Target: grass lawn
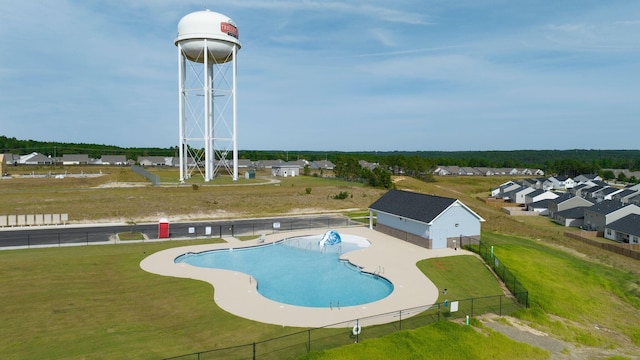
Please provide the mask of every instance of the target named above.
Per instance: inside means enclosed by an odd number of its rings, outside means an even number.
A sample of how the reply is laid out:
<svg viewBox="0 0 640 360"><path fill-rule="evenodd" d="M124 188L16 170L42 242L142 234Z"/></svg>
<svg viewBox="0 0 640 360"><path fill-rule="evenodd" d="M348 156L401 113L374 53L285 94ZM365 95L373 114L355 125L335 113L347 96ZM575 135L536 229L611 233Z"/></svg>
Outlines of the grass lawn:
<svg viewBox="0 0 640 360"><path fill-rule="evenodd" d="M501 287L493 274L484 264L482 260L474 256L455 256L451 257L433 258L420 261L417 265L420 270L441 290L437 301L442 302L445 300L466 299L480 297L499 295L503 294ZM445 295L441 289L448 289Z"/></svg>
<svg viewBox="0 0 640 360"><path fill-rule="evenodd" d="M139 232L128 231L130 232L126 232L118 233L117 235L119 240L122 241L143 240L145 239L143 234Z"/></svg>
<svg viewBox="0 0 640 360"><path fill-rule="evenodd" d="M452 360L467 359L489 360L534 359L548 359L550 353L546 351L527 344L514 341L499 333L492 331L481 326L465 326L454 322L442 321L421 328L393 333L382 338L366 340L358 343L317 353L312 353L301 359L312 360L323 360L338 359L342 360L401 359L427 360L434 359Z"/></svg>
<svg viewBox="0 0 640 360"><path fill-rule="evenodd" d="M291 328L262 324L240 318L220 310L213 300L213 290L209 284L197 281L158 276L141 270L139 265L144 253L148 254L170 247L211 242L211 240L90 246L0 251L0 288L2 292L0 299L0 347L3 359L155 359L270 338L292 332Z"/></svg>
<svg viewBox="0 0 640 360"><path fill-rule="evenodd" d="M483 233L483 241L494 246L494 253L515 275L528 288L531 308L520 313L521 318L534 320L541 328L556 334L566 340L588 346L616 348L630 341L640 346L640 279L631 272L596 263L542 243L522 238L493 233ZM623 333L627 338L619 337L613 338L609 336L608 329L614 329ZM557 317L568 320L559 321Z"/></svg>

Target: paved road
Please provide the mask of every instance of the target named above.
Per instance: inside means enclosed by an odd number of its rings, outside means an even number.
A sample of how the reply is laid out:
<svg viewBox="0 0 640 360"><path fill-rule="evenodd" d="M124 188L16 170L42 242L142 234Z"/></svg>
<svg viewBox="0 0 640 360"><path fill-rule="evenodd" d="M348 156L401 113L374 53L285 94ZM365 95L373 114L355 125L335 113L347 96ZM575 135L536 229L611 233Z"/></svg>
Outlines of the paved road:
<svg viewBox="0 0 640 360"><path fill-rule="evenodd" d="M262 219L250 219L170 223L170 238L189 238L234 236L270 234L276 231L287 231L317 228L331 228L358 225L346 217L335 215L319 215L317 216L285 217ZM84 244L106 242L116 233L131 231L144 233L149 239L158 239L158 224L140 224L138 225L108 225L80 226L68 225L51 227L10 228L0 229L0 248L13 247L50 246L69 244Z"/></svg>

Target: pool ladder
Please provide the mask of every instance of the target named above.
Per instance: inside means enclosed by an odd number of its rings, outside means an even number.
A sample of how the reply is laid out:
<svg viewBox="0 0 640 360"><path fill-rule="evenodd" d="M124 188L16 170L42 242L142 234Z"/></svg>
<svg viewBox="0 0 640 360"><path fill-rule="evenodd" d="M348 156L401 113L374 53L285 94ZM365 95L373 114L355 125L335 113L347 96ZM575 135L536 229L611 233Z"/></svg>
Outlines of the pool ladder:
<svg viewBox="0 0 640 360"><path fill-rule="evenodd" d="M341 309L340 305L340 301L338 299L337 304L337 310L340 310ZM333 305L332 300L330 300L330 304L329 305L331 310L333 310Z"/></svg>

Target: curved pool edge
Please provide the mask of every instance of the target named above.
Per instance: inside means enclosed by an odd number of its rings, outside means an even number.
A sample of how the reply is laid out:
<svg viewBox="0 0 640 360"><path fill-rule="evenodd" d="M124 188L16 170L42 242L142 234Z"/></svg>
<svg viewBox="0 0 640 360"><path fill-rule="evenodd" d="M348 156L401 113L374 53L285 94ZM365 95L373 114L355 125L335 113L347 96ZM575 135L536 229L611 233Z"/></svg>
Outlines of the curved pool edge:
<svg viewBox="0 0 640 360"><path fill-rule="evenodd" d="M221 309L241 317L260 322L285 326L300 327L319 327L342 323L341 326L349 327L354 325L346 322L400 310L413 308L435 303L438 297L438 288L415 266L418 261L427 258L470 254L466 251L449 249L428 250L367 228L343 228L338 232L365 237L371 242L371 246L344 254L340 257L362 268L364 272L374 273L378 272L394 285L394 290L386 297L377 301L361 305L337 308L314 308L283 304L268 299L257 293L255 281L251 281L249 275L236 271L201 268L181 263L174 263L174 259L187 252L199 252L218 249L248 247L256 245L254 240L236 244L222 243L179 247L168 249L149 255L141 261L140 266L145 271L160 275L200 280L211 284L214 288L214 300ZM308 235L314 231L308 230L297 232L291 232L269 235L265 238L265 244L296 236ZM391 322L397 319L382 316L360 321L361 326Z"/></svg>

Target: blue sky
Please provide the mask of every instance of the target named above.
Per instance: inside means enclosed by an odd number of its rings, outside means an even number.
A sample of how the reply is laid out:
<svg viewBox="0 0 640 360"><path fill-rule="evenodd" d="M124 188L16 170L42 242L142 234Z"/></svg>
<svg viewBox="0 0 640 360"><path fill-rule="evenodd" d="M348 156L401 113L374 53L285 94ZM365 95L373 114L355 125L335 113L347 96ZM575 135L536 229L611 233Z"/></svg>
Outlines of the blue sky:
<svg viewBox="0 0 640 360"><path fill-rule="evenodd" d="M238 54L238 147L243 150L386 151L568 149L639 149L640 121L640 1L561 1L441 0L263 1L116 0L102 1L56 0L45 2L0 0L0 135L33 140L106 144L127 147L170 147L178 143L177 49L174 44L178 21L186 14L207 8L233 18L239 29L242 48Z"/></svg>

